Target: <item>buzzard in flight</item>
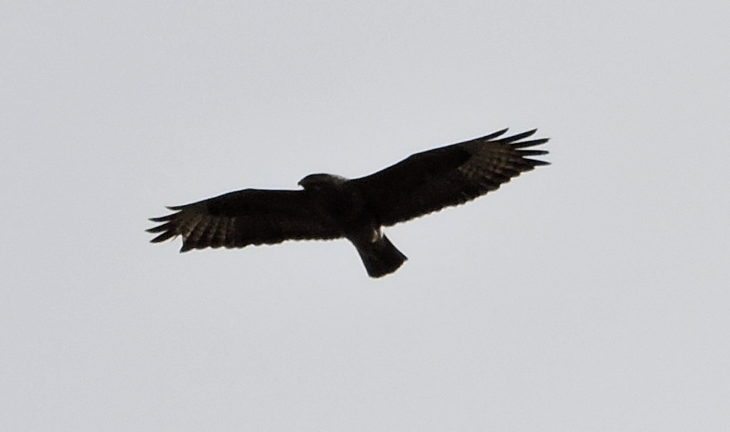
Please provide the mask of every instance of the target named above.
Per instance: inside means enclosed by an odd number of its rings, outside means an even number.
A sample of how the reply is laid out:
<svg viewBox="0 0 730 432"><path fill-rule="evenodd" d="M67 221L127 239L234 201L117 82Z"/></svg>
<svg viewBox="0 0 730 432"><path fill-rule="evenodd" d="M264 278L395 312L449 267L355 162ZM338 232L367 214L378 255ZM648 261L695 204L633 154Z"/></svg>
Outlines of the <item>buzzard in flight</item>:
<svg viewBox="0 0 730 432"><path fill-rule="evenodd" d="M286 240L325 239L345 238L354 244L370 277L381 277L397 270L407 258L383 234L381 228L434 212L448 206L460 205L496 189L510 179L547 162L529 158L548 152L530 148L546 143L548 138L531 139L536 130L505 137L506 129L479 138L414 154L398 163L368 176L353 179L327 174L306 175L298 184L304 189L294 190L244 189L186 205L169 207L174 213L151 220L160 224L147 231L160 234L151 240L156 243L181 235L183 239L181 252L212 247L240 248L248 245L275 244Z"/></svg>

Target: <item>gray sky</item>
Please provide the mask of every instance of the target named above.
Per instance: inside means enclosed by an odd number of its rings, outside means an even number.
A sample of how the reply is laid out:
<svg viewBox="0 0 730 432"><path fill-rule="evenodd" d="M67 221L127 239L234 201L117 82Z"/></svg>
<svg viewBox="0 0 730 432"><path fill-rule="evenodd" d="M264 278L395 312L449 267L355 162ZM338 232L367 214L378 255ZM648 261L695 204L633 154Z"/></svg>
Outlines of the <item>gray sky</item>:
<svg viewBox="0 0 730 432"><path fill-rule="evenodd" d="M1 431L608 431L727 430L730 417L730 259L730 156L729 3L725 1L491 2L322 1L170 2L10 2L0 5L0 120L3 217L0 298L0 427ZM178 254L179 241L150 246L146 218L164 213L163 205L182 204L244 187L289 188L311 171L361 176L420 151L505 127L517 132L537 126L549 142L551 166L533 171L474 203L387 229L389 237L410 259L397 273L380 280L369 280L354 249L346 242L298 242L277 246Z"/></svg>

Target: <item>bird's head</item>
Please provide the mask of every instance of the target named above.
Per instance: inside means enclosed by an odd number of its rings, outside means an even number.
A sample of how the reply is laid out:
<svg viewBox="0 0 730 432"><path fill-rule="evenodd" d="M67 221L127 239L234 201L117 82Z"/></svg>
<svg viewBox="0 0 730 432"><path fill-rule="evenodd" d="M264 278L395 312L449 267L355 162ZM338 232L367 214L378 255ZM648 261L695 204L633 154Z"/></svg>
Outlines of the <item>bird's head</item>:
<svg viewBox="0 0 730 432"><path fill-rule="evenodd" d="M301 179L297 184L301 186L305 189L311 190L314 189L319 189L336 186L343 183L347 180L340 176L328 174L319 173L317 174L311 174Z"/></svg>

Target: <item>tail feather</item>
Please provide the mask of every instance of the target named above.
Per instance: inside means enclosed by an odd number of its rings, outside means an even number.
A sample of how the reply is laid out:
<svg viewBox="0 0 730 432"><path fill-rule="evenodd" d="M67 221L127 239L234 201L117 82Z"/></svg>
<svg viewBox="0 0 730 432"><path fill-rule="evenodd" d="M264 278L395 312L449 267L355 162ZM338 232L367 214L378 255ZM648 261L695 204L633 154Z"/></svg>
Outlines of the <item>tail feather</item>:
<svg viewBox="0 0 730 432"><path fill-rule="evenodd" d="M408 258L402 253L391 243L387 237L383 235L377 241L360 244L355 245L369 276L375 278L381 277L396 271Z"/></svg>

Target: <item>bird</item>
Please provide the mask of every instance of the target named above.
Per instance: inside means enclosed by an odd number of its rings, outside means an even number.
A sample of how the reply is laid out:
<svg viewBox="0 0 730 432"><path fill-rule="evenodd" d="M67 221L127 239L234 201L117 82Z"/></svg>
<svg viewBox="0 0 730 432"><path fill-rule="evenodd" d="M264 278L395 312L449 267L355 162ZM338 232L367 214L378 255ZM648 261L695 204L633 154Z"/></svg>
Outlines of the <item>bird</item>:
<svg viewBox="0 0 730 432"><path fill-rule="evenodd" d="M550 138L533 138L536 129L509 136L505 135L509 129L503 129L484 136L414 154L391 166L364 177L349 179L337 175L320 173L307 175L298 182L299 190L243 189L184 205L166 207L173 213L149 219L158 224L146 231L157 234L150 242L156 243L180 236L183 240L180 252L209 248L240 248L250 245L277 244L287 240L318 240L347 239L354 245L370 278L378 278L395 272L408 258L391 243L382 228L413 219L449 207L463 204L497 189L512 178L550 162L531 158L549 153L533 147L547 143Z"/></svg>

